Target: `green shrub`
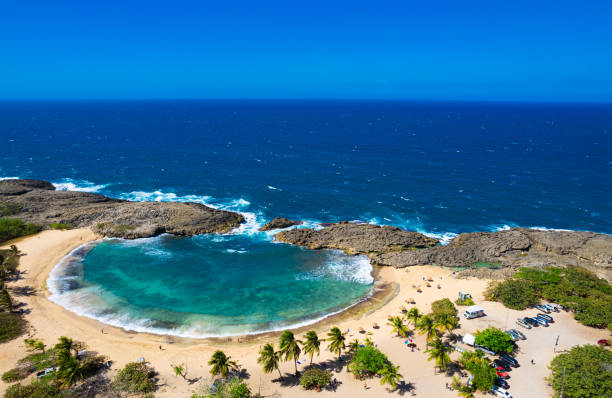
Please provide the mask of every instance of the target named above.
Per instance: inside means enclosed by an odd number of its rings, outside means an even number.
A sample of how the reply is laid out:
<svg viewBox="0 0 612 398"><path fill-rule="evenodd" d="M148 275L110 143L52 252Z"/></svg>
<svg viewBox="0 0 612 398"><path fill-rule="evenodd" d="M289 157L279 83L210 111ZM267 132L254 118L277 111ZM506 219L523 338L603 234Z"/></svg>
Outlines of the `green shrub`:
<svg viewBox="0 0 612 398"><path fill-rule="evenodd" d="M459 297L454 303L460 306L471 306L475 304L472 298L471 297L467 297L463 300L462 301Z"/></svg>
<svg viewBox="0 0 612 398"><path fill-rule="evenodd" d="M125 367L119 371L114 380L114 384L117 389L121 391L133 393L149 393L154 391L156 384L154 370L150 367L143 363L132 362L125 365Z"/></svg>
<svg viewBox="0 0 612 398"><path fill-rule="evenodd" d="M371 377L383 369L386 365L391 363L386 356L374 346L366 346L357 348L354 353L348 366L349 371L355 376L361 379L365 377Z"/></svg>
<svg viewBox="0 0 612 398"><path fill-rule="evenodd" d="M448 314L453 316L457 316L457 309L448 297L440 300L434 301L431 305L433 316L435 318L440 315L444 314Z"/></svg>
<svg viewBox="0 0 612 398"><path fill-rule="evenodd" d="M300 385L305 389L315 389L319 390L326 387L331 381L332 377L332 373L318 368L310 368L304 372L300 378Z"/></svg>
<svg viewBox="0 0 612 398"><path fill-rule="evenodd" d="M512 337L508 334L497 328L491 326L486 329L477 331L475 335L475 343L491 349L499 354L503 353L508 354L514 350L514 343Z"/></svg>
<svg viewBox="0 0 612 398"><path fill-rule="evenodd" d="M37 370L42 370L55 365L56 361L56 353L55 349L51 348L43 352L38 352L32 353L23 358L18 361L18 364L25 366L33 366Z"/></svg>
<svg viewBox="0 0 612 398"><path fill-rule="evenodd" d="M493 387L495 378L497 377L495 369L489 366L489 360L484 358L484 353L478 349L474 351L467 351L463 352L459 361L460 364L471 373L472 385L475 389L482 391L488 391Z"/></svg>
<svg viewBox="0 0 612 398"><path fill-rule="evenodd" d="M122 233L136 229L135 228L135 226L131 225L115 225L113 228L114 231L120 233Z"/></svg>
<svg viewBox="0 0 612 398"><path fill-rule="evenodd" d="M518 310L522 310L535 305L538 301L535 285L530 280L516 279L508 279L502 282L492 282L487 291L487 295L493 295L494 299L502 302L506 307Z"/></svg>
<svg viewBox="0 0 612 398"><path fill-rule="evenodd" d="M19 204L12 203L8 203L4 202L6 203L0 203L0 217L10 216L13 215L17 214L22 210L23 206Z"/></svg>
<svg viewBox="0 0 612 398"><path fill-rule="evenodd" d="M59 230L67 230L71 228L71 224L69 223L54 223L50 225L51 230L52 229Z"/></svg>
<svg viewBox="0 0 612 398"><path fill-rule="evenodd" d="M191 398L255 398L260 396L258 395L253 396L247 384L241 378L234 378L228 381L223 379L217 379L211 386L204 384L199 387L198 391L192 394Z"/></svg>
<svg viewBox="0 0 612 398"><path fill-rule="evenodd" d="M7 342L16 338L22 334L25 328L25 324L22 318L18 314L9 312L0 312L0 343Z"/></svg>
<svg viewBox="0 0 612 398"><path fill-rule="evenodd" d="M0 242L2 242L22 236L33 234L38 232L42 229L40 226L32 224L26 224L22 221L17 219L0 218Z"/></svg>
<svg viewBox="0 0 612 398"><path fill-rule="evenodd" d="M28 385L15 384L9 387L4 394L4 398L53 398L61 396L57 385L55 381L44 377L43 379L37 380Z"/></svg>
<svg viewBox="0 0 612 398"><path fill-rule="evenodd" d="M568 352L559 355L552 360L550 367L552 374L550 380L557 396L563 391L564 396L571 397L587 398L606 397L612 397L612 351L593 345L575 346Z"/></svg>
<svg viewBox="0 0 612 398"><path fill-rule="evenodd" d="M8 383L18 381L24 379L37 370L33 367L17 367L19 368L14 368L8 371L3 373L2 380Z"/></svg>

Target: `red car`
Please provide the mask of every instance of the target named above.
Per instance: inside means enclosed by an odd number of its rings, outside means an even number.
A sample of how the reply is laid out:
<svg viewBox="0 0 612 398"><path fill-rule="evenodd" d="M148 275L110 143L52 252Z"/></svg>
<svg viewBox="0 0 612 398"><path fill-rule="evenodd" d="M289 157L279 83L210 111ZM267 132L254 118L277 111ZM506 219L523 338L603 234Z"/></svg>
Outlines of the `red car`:
<svg viewBox="0 0 612 398"><path fill-rule="evenodd" d="M609 341L611 340L601 339L599 340L598 340L597 344L601 346L608 346L612 345L612 343Z"/></svg>
<svg viewBox="0 0 612 398"><path fill-rule="evenodd" d="M497 370L496 372L497 376L501 377L505 379L508 379L510 377L508 373L504 371L500 370Z"/></svg>

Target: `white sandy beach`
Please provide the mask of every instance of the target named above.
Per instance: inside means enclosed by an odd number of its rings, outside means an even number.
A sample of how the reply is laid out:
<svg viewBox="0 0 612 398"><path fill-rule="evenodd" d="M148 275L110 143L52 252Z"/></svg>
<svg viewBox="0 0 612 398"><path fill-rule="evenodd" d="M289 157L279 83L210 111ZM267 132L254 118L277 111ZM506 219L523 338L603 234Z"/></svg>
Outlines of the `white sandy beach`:
<svg viewBox="0 0 612 398"><path fill-rule="evenodd" d="M113 362L109 377L128 362L144 357L159 373L159 388L155 395L159 397L188 397L200 381L191 383L173 375L170 365L184 363L187 369L187 378L210 382L207 363L213 351L220 348L237 361L246 370L252 390L261 392L263 396L306 397L318 393L303 390L299 385L282 385L276 381L278 373L264 374L256 361L260 346L267 341L276 342L277 334L267 334L259 337L239 340L236 336L229 342L212 339L173 339L173 344L167 344L165 336L128 332L73 313L47 299L46 280L50 271L71 250L98 237L87 228L67 231L47 231L19 240L16 244L24 254L19 264L24 277L8 286L30 286L37 290L35 295L15 297L15 301L25 303L30 312L24 316L30 326L29 335L52 345L63 335L85 342L89 349L109 357ZM410 307L404 300L412 297L421 311L428 312L432 301L447 297L454 301L459 291L471 292L477 304L485 309L487 316L476 320L461 320L461 328L456 332L462 334L491 325L503 328L515 328L514 320L521 314L534 313L533 310L520 312L506 309L501 304L483 301L481 293L489 282L476 279L454 279L450 270L429 266L402 269L382 268L378 274L378 280L393 284L397 294L384 304L372 306L324 321L307 328L316 330L323 338L332 324L349 331L348 340L367 337L357 331L361 327L372 333L371 338L393 363L400 365L400 372L413 389L406 394L421 397L457 397L457 393L446 389L444 385L452 379L434 373L433 363L426 360L424 337L417 335L415 339L420 351L411 352L403 343L404 339L394 337L390 327L386 325L388 315L399 315L401 306ZM517 357L522 366L512 371L509 383L514 397L539 397L550 396L552 391L544 379L549 374L547 366L557 351L579 344L592 343L607 336L605 332L578 324L568 312L555 315L556 322L548 328L524 331L528 339L520 343L520 351ZM349 397L399 395L398 391L390 392L375 379L367 380L367 388L344 369L334 375L341 384L336 391L322 391L319 396ZM0 345L0 371L3 372L15 366L17 360L26 355L27 351L22 338ZM315 358L314 362L335 364L334 355L323 349L320 356ZM281 363L281 369L284 374L294 373L293 362ZM425 287L423 276L433 276L432 287ZM424 292L418 293L411 287L415 284L421 286ZM8 384L0 382L0 392L6 390ZM379 324L381 329L373 329L374 322ZM309 363L303 354L302 363ZM554 346L558 335L560 345ZM532 358L536 365L529 364Z"/></svg>

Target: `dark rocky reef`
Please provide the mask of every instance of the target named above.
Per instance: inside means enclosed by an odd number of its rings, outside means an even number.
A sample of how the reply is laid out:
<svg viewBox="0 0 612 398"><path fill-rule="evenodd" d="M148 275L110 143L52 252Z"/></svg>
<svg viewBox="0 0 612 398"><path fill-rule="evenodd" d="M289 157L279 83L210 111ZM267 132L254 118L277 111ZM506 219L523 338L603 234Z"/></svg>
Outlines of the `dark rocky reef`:
<svg viewBox="0 0 612 398"><path fill-rule="evenodd" d="M54 223L65 223L75 227L88 227L104 236L128 238L137 238L154 236L163 233L168 233L187 236L205 233L222 233L227 232L245 221L241 214L215 209L196 203L156 202L135 202L110 198L98 194L69 191L59 191L49 182L33 180L19 180L13 179L0 181L0 204L10 205L12 212L9 217L20 219L28 223L33 223L46 227Z"/></svg>
<svg viewBox="0 0 612 398"><path fill-rule="evenodd" d="M607 279L612 281L612 236L592 232L543 230L514 228L493 233L485 232L464 233L456 237L447 245L415 251L407 251L379 254L371 257L372 264L400 267L431 264L454 267L470 266L480 262L516 267L523 266L544 266L548 265L567 266L567 265L584 267Z"/></svg>
<svg viewBox="0 0 612 398"><path fill-rule="evenodd" d="M340 249L350 254L367 254L373 265L392 266L398 268L417 265L438 265L450 267L459 267L472 266L480 262L515 268L522 266L581 266L608 280L612 280L612 236L592 232L541 230L516 228L493 233L485 232L464 233L456 237L447 246L439 246L437 241L418 233L387 226L377 226L366 224L339 223L330 225L320 230L302 229L283 231L276 235L276 240L315 249Z"/></svg>
<svg viewBox="0 0 612 398"><path fill-rule="evenodd" d="M267 231L286 228L297 225L300 225L304 222L300 221L296 221L281 217L278 217L265 224L260 228L260 231Z"/></svg>
<svg viewBox="0 0 612 398"><path fill-rule="evenodd" d="M313 249L337 249L342 250L349 254L366 254L372 256L379 254L430 247L437 245L438 241L416 232L406 231L396 227L365 224L358 224L346 222L336 223L319 230L309 229L296 229L280 232L274 237L278 241L303 246Z"/></svg>

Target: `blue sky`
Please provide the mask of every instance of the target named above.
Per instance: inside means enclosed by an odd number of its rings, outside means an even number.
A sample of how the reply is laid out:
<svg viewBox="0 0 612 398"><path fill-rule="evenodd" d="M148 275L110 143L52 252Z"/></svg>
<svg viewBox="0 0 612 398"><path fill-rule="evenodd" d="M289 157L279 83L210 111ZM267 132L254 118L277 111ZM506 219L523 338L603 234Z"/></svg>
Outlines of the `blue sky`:
<svg viewBox="0 0 612 398"><path fill-rule="evenodd" d="M570 101L612 101L612 1L382 1L214 1L41 1L5 0L0 3L0 98L373 98Z"/></svg>

